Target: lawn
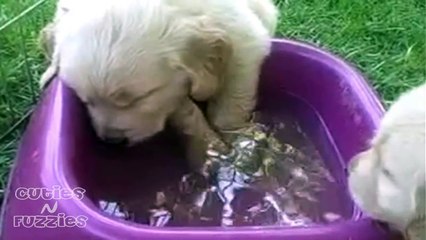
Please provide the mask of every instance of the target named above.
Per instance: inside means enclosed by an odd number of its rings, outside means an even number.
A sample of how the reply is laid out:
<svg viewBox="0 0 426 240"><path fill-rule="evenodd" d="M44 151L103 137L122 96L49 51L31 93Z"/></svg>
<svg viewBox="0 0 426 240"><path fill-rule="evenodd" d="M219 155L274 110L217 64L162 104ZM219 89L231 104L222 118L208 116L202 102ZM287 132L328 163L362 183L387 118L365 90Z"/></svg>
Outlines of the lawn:
<svg viewBox="0 0 426 240"><path fill-rule="evenodd" d="M16 146L28 115L29 111L37 100L38 90L36 82L43 70L45 64L42 55L37 46L38 32L49 19L52 14L53 6L51 2L46 2L34 8L30 8L33 5L44 1L34 0L0 0L0 191L4 189L12 161L15 154ZM13 21L16 19L29 8L28 13L23 15L18 21Z"/></svg>
<svg viewBox="0 0 426 240"><path fill-rule="evenodd" d="M281 11L280 21L277 34L289 38L312 42L337 54L356 65L371 81L373 85L381 95L385 103L389 104L402 92L425 81L426 61L426 19L425 15L426 9L424 0L275 0ZM52 15L54 3L52 0L35 8L23 18L3 29L2 25L8 22L39 0L0 0L0 186L0 192L4 188L20 135L25 124L27 114L37 100L38 91L36 83L45 66L42 54L37 47L38 32ZM13 125L15 130L9 131Z"/></svg>

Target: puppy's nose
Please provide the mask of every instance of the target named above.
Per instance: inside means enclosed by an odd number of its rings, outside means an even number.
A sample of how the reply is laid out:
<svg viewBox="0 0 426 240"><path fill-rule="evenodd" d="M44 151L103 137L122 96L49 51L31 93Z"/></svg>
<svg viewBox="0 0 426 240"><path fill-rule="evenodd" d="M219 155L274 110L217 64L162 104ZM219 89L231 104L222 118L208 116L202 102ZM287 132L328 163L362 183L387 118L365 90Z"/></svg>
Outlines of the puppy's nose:
<svg viewBox="0 0 426 240"><path fill-rule="evenodd" d="M349 173L354 171L358 164L360 159L360 156L358 155L356 156L351 159L350 160L348 164L348 169Z"/></svg>
<svg viewBox="0 0 426 240"><path fill-rule="evenodd" d="M126 145L128 142L127 138L121 137L123 138L115 137L108 137L104 138L104 141L111 144Z"/></svg>

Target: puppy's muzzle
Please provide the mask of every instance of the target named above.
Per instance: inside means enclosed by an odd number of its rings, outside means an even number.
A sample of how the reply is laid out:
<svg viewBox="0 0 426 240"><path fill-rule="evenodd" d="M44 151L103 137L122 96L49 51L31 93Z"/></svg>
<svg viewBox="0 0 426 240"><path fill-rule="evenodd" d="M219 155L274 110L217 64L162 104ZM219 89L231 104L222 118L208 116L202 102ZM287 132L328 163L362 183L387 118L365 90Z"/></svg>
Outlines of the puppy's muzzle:
<svg viewBox="0 0 426 240"><path fill-rule="evenodd" d="M114 144L127 145L129 141L124 135L123 133L124 132L117 129L105 128L98 132L98 136L104 141L107 143Z"/></svg>

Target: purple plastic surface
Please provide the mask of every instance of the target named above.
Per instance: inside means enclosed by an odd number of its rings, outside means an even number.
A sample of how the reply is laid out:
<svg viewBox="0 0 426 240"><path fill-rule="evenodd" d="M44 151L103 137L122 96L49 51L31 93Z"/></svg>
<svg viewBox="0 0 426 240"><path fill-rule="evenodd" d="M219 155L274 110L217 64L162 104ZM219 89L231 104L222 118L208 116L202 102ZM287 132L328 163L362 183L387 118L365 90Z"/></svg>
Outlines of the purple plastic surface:
<svg viewBox="0 0 426 240"><path fill-rule="evenodd" d="M338 206L339 210L347 213L344 221L329 224L298 228L266 227L238 227L234 228L204 227L153 228L109 217L100 212L96 204L96 190L98 186L95 166L105 158L139 158L141 163L133 167L135 172L151 158L161 158L165 161L173 161L176 157L162 145L157 142L129 153L116 153L107 151L95 138L84 109L72 92L57 79L51 85L45 93L34 114L22 140L3 207L1 235L3 240L48 239L74 240L79 239L147 239L151 240L200 239L234 239L255 240L259 239L326 240L335 239L370 240L390 239L390 233L360 213L349 199L343 203L332 195L325 204L331 207ZM260 89L260 110L279 111L280 105L291 107L300 120L307 127L306 131L322 151L326 160L328 154L338 156L336 161L326 162L335 176L345 188L345 165L350 158L365 147L368 140L373 134L383 113L383 109L376 95L362 76L345 62L326 52L302 43L284 40L274 40L272 53L264 65ZM47 228L16 226L16 216L58 215L63 212L66 216L85 216L89 219L84 227L61 227ZM32 200L19 200L16 195L18 188L44 188L52 189L53 185L68 188L83 187L88 190L82 200L75 199L49 200L40 198ZM46 203L53 208L56 201L58 205L53 214L41 210ZM320 139L328 139L333 147L326 146ZM308 111L298 105L309 106L313 111ZM124 192L132 186L121 186ZM106 178L102 184L110 184ZM293 103L291 99L300 99Z"/></svg>

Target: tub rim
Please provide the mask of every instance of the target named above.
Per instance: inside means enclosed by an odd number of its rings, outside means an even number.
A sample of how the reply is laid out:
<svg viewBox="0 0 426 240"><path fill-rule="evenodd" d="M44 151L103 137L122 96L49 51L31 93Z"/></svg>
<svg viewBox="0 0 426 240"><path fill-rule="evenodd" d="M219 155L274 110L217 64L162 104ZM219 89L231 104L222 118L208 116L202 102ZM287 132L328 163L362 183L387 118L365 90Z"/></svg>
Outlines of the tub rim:
<svg viewBox="0 0 426 240"><path fill-rule="evenodd" d="M363 214L357 217L325 225L311 225L307 227L264 226L254 227L232 227L228 228L218 227L172 227L156 228L145 225L122 220L114 217L107 216L100 211L90 199L86 198L80 201L75 200L69 202L63 206L65 211L77 207L79 211L85 214L92 222L97 221L90 228L95 232L104 230L108 232L113 233L119 230L123 232L141 235L146 234L156 234L167 235L171 234L175 237L188 235L207 236L217 235L236 236L240 236L255 235L261 237L266 233L270 235L291 236L311 236L336 233L341 233L355 226L360 230L368 230L374 224L372 219ZM360 95L362 102L370 108L369 113L374 115L371 119L376 119L375 124L377 126L385 110L378 94L371 84L356 67L329 51L318 47L312 44L298 40L282 39L272 39L273 49L279 50L280 48L295 49L304 53L322 58L322 62L327 65L338 69L337 71L347 76L350 75L355 79L348 84ZM7 210L6 205L7 201L13 194L11 185L15 175L16 169L20 161L14 161L9 177L2 205L0 224L0 234L4 231L5 216ZM70 187L69 180L58 174L54 174L57 185L65 187ZM51 82L56 82L58 89L63 87L62 81L58 78ZM15 159L19 160L21 144L18 149L18 153Z"/></svg>

